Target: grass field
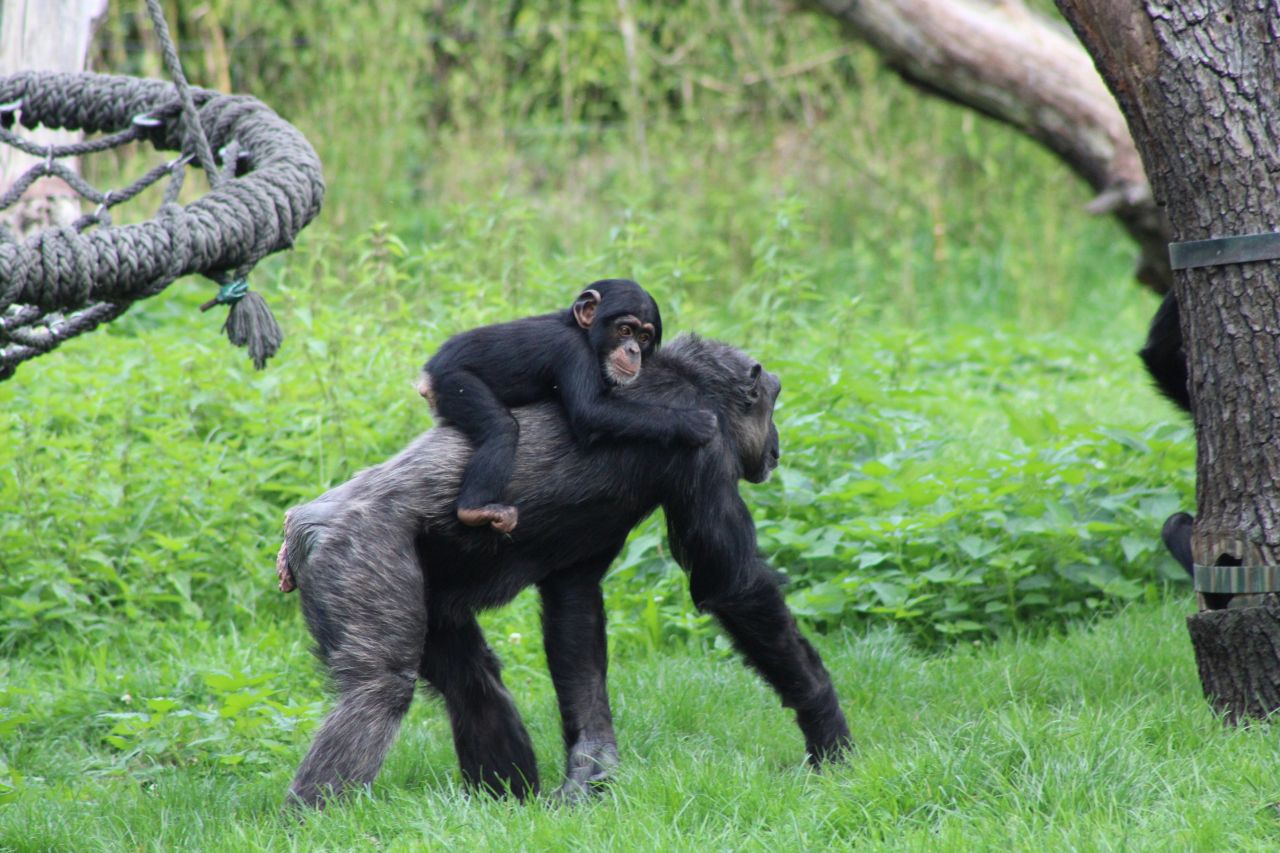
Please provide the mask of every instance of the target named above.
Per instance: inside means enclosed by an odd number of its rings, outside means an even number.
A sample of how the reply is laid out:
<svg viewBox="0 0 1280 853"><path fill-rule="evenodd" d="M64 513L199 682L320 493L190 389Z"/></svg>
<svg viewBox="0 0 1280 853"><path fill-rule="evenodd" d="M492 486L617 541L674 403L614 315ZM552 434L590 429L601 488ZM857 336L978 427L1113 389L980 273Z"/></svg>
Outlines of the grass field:
<svg viewBox="0 0 1280 853"><path fill-rule="evenodd" d="M584 2L582 27L563 31L490 21L478 3L430 13L473 40L425 39L431 16L398 15L379 52L367 48L395 0L339 17L328 0L312 11L234 0L214 4L245 82L270 90L321 150L330 187L325 212L290 254L265 261L251 280L275 308L288 339L276 361L257 374L196 307L211 295L208 282L181 282L112 325L28 364L0 388L0 850L610 849L1263 850L1280 844L1276 742L1269 729L1225 730L1202 698L1182 618L1194 608L1185 578L1158 545L1161 520L1194 502L1192 430L1152 391L1134 355L1156 301L1130 280L1133 250L1112 223L1082 214L1089 193L1047 154L1009 131L909 89L812 17L740 27L729 4L700 0L660 29L661 5L633 3L653 44L638 95L618 61L613 3ZM781 376L782 467L767 485L743 488L768 558L789 577L788 600L831 668L859 748L848 764L819 775L806 771L796 726L689 600L655 517L639 528L606 581L615 711L625 769L599 802L566 811L469 797L461 789L442 708L418 701L374 790L297 826L277 813L286 787L329 700L295 601L273 589L281 512L383 459L431 423L410 381L433 348L461 328L563 306L590 279L634 276L657 296L670 334L693 331L740 345ZM555 785L563 755L533 599L527 595L483 620L536 742L545 786ZM756 73L760 61L800 68L814 55L835 57L768 89L707 87ZM130 57L130 13L113 14L109 42ZM745 11L782 14L767 0L746 0ZM197 52L196 77L221 66ZM118 162L94 175L107 186Z"/></svg>
<svg viewBox="0 0 1280 853"><path fill-rule="evenodd" d="M836 632L818 640L845 703L858 749L849 764L818 775L803 768L799 733L765 688L729 655L714 648L628 655L615 662L611 684L625 769L609 792L591 806L564 810L470 798L459 788L443 710L433 702L417 702L373 792L296 827L276 814L293 765L319 710L320 690L295 621L232 633L136 625L112 648L77 645L45 658L7 662L7 709L35 719L5 733L7 758L27 775L17 795L0 808L0 845L17 850L303 850L390 849L810 850L846 847L901 850L1267 850L1280 842L1274 734L1264 727L1234 732L1221 727L1201 698L1182 621L1192 603L1176 595L1037 641L1015 639L924 655L890 630ZM530 639L498 638L508 678L529 721L546 781L554 781L561 759L552 690ZM174 740L161 756L142 736L135 753L115 751L107 741L122 719L149 713L153 738ZM239 763L211 757L235 741L257 744Z"/></svg>

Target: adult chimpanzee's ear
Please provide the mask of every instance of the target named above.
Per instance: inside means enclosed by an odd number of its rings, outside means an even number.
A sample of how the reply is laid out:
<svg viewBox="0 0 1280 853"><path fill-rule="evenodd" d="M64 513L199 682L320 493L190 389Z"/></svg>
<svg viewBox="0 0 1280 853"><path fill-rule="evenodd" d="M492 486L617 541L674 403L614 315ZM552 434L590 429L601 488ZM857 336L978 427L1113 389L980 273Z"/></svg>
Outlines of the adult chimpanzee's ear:
<svg viewBox="0 0 1280 853"><path fill-rule="evenodd" d="M572 309L573 315L578 324L581 328L586 329L591 326L602 298L599 292L593 289L587 289L582 292L575 302Z"/></svg>
<svg viewBox="0 0 1280 853"><path fill-rule="evenodd" d="M760 378L762 371L762 365L759 363L755 363L750 370L749 376L748 391L750 397L754 399L759 396Z"/></svg>

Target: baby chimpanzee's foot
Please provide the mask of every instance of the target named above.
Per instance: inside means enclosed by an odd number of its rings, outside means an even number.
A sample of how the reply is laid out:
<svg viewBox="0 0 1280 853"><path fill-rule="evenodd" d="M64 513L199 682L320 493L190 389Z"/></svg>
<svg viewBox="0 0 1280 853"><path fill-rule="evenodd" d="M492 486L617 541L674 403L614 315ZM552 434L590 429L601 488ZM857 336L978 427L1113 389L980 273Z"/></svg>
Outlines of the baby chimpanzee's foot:
<svg viewBox="0 0 1280 853"><path fill-rule="evenodd" d="M510 533L518 524L518 511L514 506L494 503L474 508L458 508L457 515L459 521L466 526L481 526L488 524L500 533Z"/></svg>

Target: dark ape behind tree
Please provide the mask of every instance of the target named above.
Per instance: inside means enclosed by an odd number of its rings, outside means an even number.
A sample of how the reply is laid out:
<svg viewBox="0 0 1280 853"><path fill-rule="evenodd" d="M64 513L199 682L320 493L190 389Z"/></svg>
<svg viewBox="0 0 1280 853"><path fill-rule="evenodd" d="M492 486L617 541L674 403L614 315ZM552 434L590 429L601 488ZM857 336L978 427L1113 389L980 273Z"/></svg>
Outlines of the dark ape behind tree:
<svg viewBox="0 0 1280 853"><path fill-rule="evenodd" d="M1140 355L1159 391L1188 414L1191 410L1186 355L1181 333L1179 309L1176 301L1170 293L1163 299L1152 320L1146 341Z"/></svg>
<svg viewBox="0 0 1280 853"><path fill-rule="evenodd" d="M1219 242L1213 255L1185 258L1186 245L1174 251L1182 260L1172 279L1187 362L1187 388L1197 431L1197 516L1170 523L1183 532L1198 584L1207 592L1188 624L1205 692L1228 720L1271 717L1280 709L1280 594L1274 579L1280 559L1280 364L1275 353L1280 335L1280 262L1263 252L1246 261ZM1274 1L1244 0L1228 3L1149 3L1136 0L1057 0L1059 8L1094 58L1127 117L1158 203L1167 207L1174 244L1273 233L1280 224L1280 114L1275 81L1280 78L1280 38Z"/></svg>
<svg viewBox="0 0 1280 853"><path fill-rule="evenodd" d="M1186 354L1181 331L1179 310L1174 294L1166 294L1153 318L1145 344L1140 354L1159 391L1186 413L1191 414L1191 405ZM1186 512L1176 512L1167 519L1162 528L1161 538L1173 557L1190 575L1194 576L1191 543L1194 517Z"/></svg>
<svg viewBox="0 0 1280 853"><path fill-rule="evenodd" d="M600 580L633 526L660 505L665 509L673 550L688 574L695 603L716 616L746 659L794 710L813 763L834 757L851 742L830 678L785 605L776 576L757 552L754 523L736 488L739 478L762 483L778 463L778 436L771 418L779 381L735 348L684 337L653 358L637 381L616 392L627 404L711 409L718 417L719 430L706 446L665 449L641 440L579 446L560 407L546 403L516 410L521 438L509 490L529 519L509 536L460 524L452 510L468 445L463 435L447 427L431 430L396 457L288 513L281 559L296 576L308 624L338 690L338 702L323 724L291 787L291 800L318 806L330 792L373 780L411 700L416 679L423 678L444 698L464 778L471 784L524 797L538 790L538 773L527 733L476 621L476 610L503 604L529 585L537 584L542 598L546 655L561 710L567 754L563 796L578 797L607 776L619 760L606 687L607 660Z"/></svg>

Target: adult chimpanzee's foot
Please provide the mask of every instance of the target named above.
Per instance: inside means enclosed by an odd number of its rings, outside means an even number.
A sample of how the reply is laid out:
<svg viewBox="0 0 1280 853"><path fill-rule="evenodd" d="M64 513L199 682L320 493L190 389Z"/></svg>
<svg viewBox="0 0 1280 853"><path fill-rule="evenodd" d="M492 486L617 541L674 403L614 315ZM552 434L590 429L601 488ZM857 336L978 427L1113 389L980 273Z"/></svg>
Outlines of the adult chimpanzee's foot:
<svg viewBox="0 0 1280 853"><path fill-rule="evenodd" d="M488 524L501 533L510 533L518 524L518 511L514 506L494 503L474 508L458 508L457 517L462 524L468 526L481 526Z"/></svg>
<svg viewBox="0 0 1280 853"><path fill-rule="evenodd" d="M595 742L580 742L571 751L564 783L549 796L557 803L570 804L581 802L599 793L600 789L611 779L620 762L615 743L599 741Z"/></svg>
<svg viewBox="0 0 1280 853"><path fill-rule="evenodd" d="M827 702L813 709L797 711L797 721L805 737L806 750L811 767L819 769L826 764L846 760L853 749L853 742L844 716L839 706L833 690Z"/></svg>

